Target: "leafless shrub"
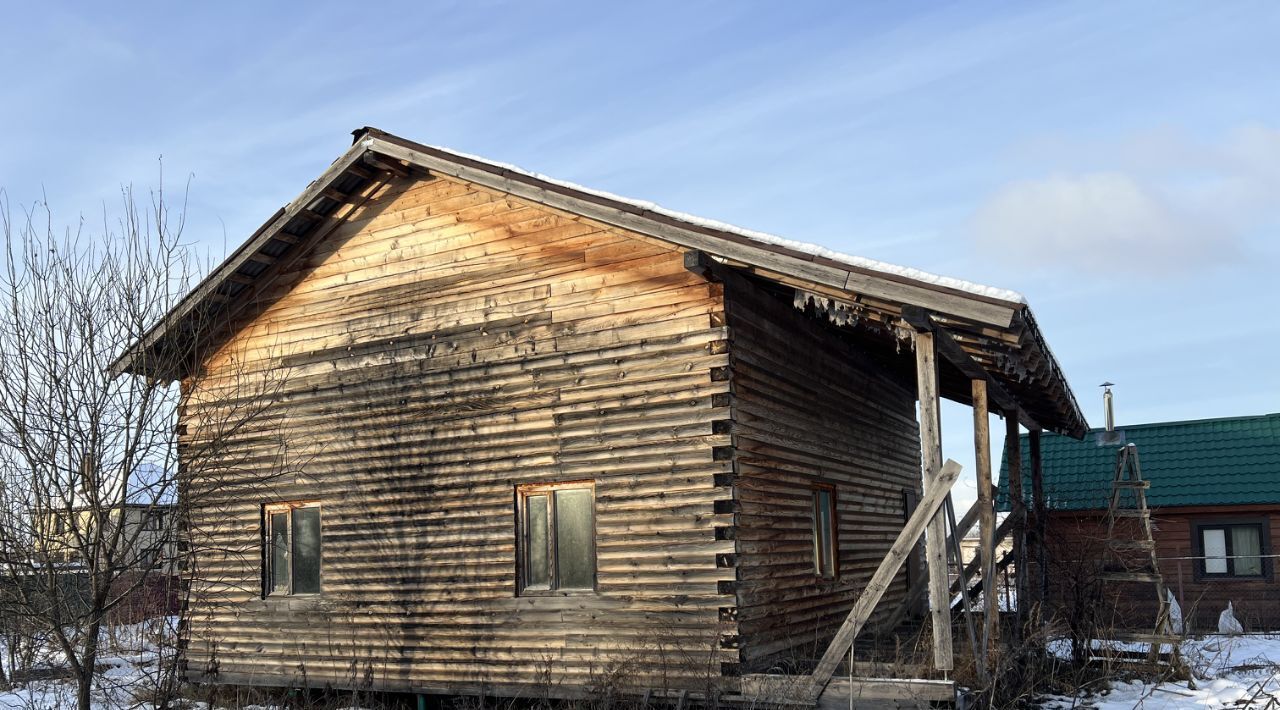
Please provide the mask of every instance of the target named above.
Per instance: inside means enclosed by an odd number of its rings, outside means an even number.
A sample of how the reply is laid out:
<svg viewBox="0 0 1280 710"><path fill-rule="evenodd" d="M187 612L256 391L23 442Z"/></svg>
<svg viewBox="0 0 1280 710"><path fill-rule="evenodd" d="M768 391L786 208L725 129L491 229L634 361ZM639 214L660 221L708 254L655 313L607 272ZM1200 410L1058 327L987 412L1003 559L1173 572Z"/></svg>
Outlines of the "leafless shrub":
<svg viewBox="0 0 1280 710"><path fill-rule="evenodd" d="M181 463L176 415L183 394L165 378L119 374L111 365L186 294L200 270L182 239L183 214L171 212L160 190L141 201L127 188L119 208L95 232L82 221L73 229L59 230L47 205L14 212L5 201L0 206L5 250L0 259L0 630L10 642L6 664L11 671L30 666L30 640L49 639L77 683L76 706L89 710L106 628L159 577L170 579L192 547L156 554L156 540L193 539L184 514L168 514L179 501L178 491L195 471L208 475L230 436L255 418L264 404L251 397L227 401L214 419L202 422L199 433L187 437ZM162 703L173 698L178 685L179 656L171 645L157 666L152 700ZM146 372L180 372L190 353L179 348L145 353ZM135 608L130 615L165 614L167 602L157 609ZM270 398L270 382L253 392Z"/></svg>

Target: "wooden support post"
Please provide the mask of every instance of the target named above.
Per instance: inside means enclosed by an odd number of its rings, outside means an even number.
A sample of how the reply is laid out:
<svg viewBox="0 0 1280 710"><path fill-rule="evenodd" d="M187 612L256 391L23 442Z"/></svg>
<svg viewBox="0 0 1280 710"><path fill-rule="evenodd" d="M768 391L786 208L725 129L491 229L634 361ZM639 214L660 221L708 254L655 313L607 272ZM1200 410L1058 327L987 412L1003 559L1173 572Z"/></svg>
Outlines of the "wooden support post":
<svg viewBox="0 0 1280 710"><path fill-rule="evenodd" d="M1005 412L1006 432L1005 445L1008 468L1009 492L1013 530L1012 534L1013 562L1015 569L1015 620L1014 637L1015 641L1021 641L1027 610L1027 579L1028 575L1026 549L1026 509L1023 491L1021 452L1018 423L1015 412Z"/></svg>
<svg viewBox="0 0 1280 710"><path fill-rule="evenodd" d="M926 497L936 485L942 464L939 382L934 333L916 331L914 344L916 353L918 394L920 413L920 432L923 460L923 487ZM926 535L926 559L929 581L929 597L935 668L948 672L954 667L946 545L946 524L943 516L939 514L930 521Z"/></svg>
<svg viewBox="0 0 1280 710"><path fill-rule="evenodd" d="M812 695L816 698L830 681L836 668L896 575L928 523L940 514L942 504L961 471L961 466L950 459L941 469L932 486L924 495L918 507L904 526L826 650L810 678ZM949 616L949 605L943 608Z"/></svg>
<svg viewBox="0 0 1280 710"><path fill-rule="evenodd" d="M982 658L982 653L979 647L979 639L973 619L973 606L970 594L971 588L964 558L952 499L948 495L943 506L949 531L948 546L957 570L957 578L961 608L972 655L975 660ZM978 666L979 679L986 681L986 667ZM950 584L947 591L950 600Z"/></svg>
<svg viewBox="0 0 1280 710"><path fill-rule="evenodd" d="M1033 524L1035 546L1034 550L1037 569L1035 599L1041 606L1045 603L1048 587L1047 518L1047 506L1043 482L1043 470L1041 450L1042 431L1033 428L1029 434L1030 461L1032 486Z"/></svg>
<svg viewBox="0 0 1280 710"><path fill-rule="evenodd" d="M975 460L978 498L981 574L984 611L984 624L982 650L984 666L990 666L990 649L997 645L1000 637L999 608L995 583L995 512L992 494L992 471L987 384L985 379L974 379L971 386L973 403Z"/></svg>

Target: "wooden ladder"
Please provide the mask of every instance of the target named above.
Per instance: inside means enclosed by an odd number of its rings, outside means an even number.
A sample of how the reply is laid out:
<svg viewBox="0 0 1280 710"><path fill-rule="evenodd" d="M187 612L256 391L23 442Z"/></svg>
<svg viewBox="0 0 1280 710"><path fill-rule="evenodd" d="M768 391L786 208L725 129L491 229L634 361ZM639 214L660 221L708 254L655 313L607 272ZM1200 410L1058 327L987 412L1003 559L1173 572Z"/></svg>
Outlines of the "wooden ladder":
<svg viewBox="0 0 1280 710"><path fill-rule="evenodd" d="M1108 509L1102 580L1117 585L1151 585L1155 591L1158 611L1152 633L1112 633L1109 640L1150 645L1146 658L1154 665L1160 662L1162 645L1170 645L1169 662L1172 667L1178 664L1177 645L1180 639L1173 629L1168 592L1161 575L1146 492L1150 485L1142 476L1138 448L1131 443L1118 450ZM1117 525L1122 520L1132 520L1137 524L1121 526L1131 530L1136 527L1137 535L1118 536Z"/></svg>

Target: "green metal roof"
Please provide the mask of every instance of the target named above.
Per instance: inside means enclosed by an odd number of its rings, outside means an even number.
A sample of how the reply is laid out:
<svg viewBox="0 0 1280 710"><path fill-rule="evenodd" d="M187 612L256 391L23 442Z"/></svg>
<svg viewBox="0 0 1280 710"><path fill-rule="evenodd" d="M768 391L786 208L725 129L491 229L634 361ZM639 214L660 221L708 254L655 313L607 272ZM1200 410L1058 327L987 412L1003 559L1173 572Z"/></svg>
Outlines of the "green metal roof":
<svg viewBox="0 0 1280 710"><path fill-rule="evenodd" d="M1152 507L1280 503L1280 413L1268 415L1147 424L1118 427L1124 433L1125 443L1137 446L1143 477L1151 482L1147 503ZM1045 498L1051 509L1072 510L1106 508L1118 445L1099 446L1096 429L1092 429L1082 441L1046 432L1042 439ZM1007 459L1001 463L997 504L1000 510L1009 510ZM1021 435L1024 495L1029 499L1031 492L1028 434Z"/></svg>

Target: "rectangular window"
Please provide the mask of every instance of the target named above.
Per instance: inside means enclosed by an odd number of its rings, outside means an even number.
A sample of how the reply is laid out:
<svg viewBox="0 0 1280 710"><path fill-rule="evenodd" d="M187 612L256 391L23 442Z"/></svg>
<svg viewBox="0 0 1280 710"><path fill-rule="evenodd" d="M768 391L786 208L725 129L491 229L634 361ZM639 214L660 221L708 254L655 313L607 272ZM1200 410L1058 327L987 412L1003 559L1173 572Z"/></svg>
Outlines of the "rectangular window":
<svg viewBox="0 0 1280 710"><path fill-rule="evenodd" d="M815 486L812 492L812 507L815 574L825 578L834 578L837 574L837 543L836 490L830 486Z"/></svg>
<svg viewBox="0 0 1280 710"><path fill-rule="evenodd" d="M266 595L287 595L316 594L320 592L321 528L320 506L316 503L283 503L264 506L264 591Z"/></svg>
<svg viewBox="0 0 1280 710"><path fill-rule="evenodd" d="M1264 524L1260 522L1236 523L1206 523L1197 525L1196 542L1199 554L1202 558L1199 571L1204 577L1241 578L1262 578L1266 571L1265 559L1267 543Z"/></svg>
<svg viewBox="0 0 1280 710"><path fill-rule="evenodd" d="M148 547L143 550L140 556L139 563L143 569L150 569L155 566L161 559L162 552L159 548L153 547Z"/></svg>
<svg viewBox="0 0 1280 710"><path fill-rule="evenodd" d="M594 510L594 488L590 482L526 485L518 488L518 508L520 572L520 589L522 593L531 593L575 590L584 591L594 590L596 571Z"/></svg>

